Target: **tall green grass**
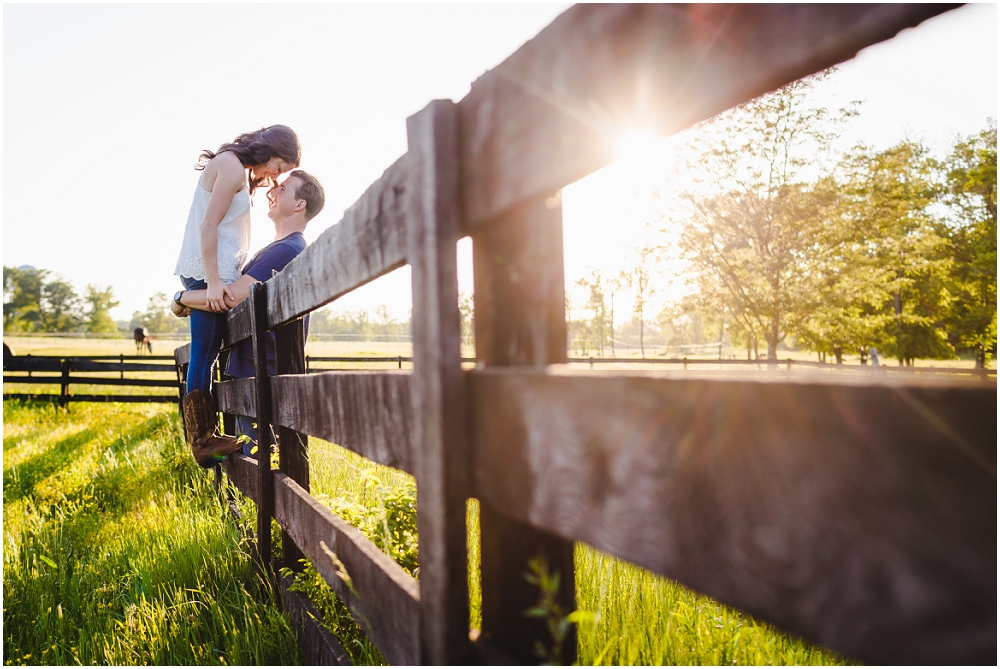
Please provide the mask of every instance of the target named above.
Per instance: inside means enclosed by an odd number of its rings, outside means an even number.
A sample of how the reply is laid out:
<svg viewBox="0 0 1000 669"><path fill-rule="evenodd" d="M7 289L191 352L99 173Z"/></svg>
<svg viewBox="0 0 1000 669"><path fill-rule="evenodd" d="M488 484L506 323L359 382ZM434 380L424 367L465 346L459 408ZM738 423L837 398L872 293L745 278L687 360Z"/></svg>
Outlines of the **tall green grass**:
<svg viewBox="0 0 1000 669"><path fill-rule="evenodd" d="M66 410L47 405L4 402L3 625L5 664L57 665L78 664L144 665L149 664L296 664L299 659L294 637L270 590L257 576L239 533L225 518L211 486L210 476L193 463L182 440L176 406L75 404Z"/></svg>

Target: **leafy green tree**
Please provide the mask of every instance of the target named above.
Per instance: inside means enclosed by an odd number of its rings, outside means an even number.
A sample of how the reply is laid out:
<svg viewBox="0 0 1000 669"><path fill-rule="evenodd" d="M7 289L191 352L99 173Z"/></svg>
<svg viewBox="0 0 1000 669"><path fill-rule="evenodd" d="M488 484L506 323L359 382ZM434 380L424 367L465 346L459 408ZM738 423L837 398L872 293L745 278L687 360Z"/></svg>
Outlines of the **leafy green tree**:
<svg viewBox="0 0 1000 669"><path fill-rule="evenodd" d="M952 219L948 231L953 257L952 273L954 299L947 323L952 342L959 347L974 350L977 368L984 367L988 356L995 357L997 336L997 135L995 119L989 119L987 127L977 134L959 141L945 162L946 184L944 200L951 208Z"/></svg>
<svg viewBox="0 0 1000 669"><path fill-rule="evenodd" d="M806 321L822 301L822 267L831 263L829 256L839 254L854 232L839 225L838 192L831 176L834 167L817 160L829 154L838 130L856 114L854 106L834 111L810 103L809 94L815 83L828 76L826 72L800 81L740 106L706 124L690 147L697 156L687 168L698 176L697 185L681 195L687 209L678 245L696 278L702 307L725 315L726 320L742 328L755 350L758 339L766 342L768 357L775 360L778 345Z"/></svg>
<svg viewBox="0 0 1000 669"><path fill-rule="evenodd" d="M848 180L844 188L850 201L851 218L864 242L865 257L858 256L858 262L869 271L881 273L886 299L881 312L892 317L881 319L880 348L903 364L912 364L916 358L954 358L954 347L949 343L944 323L952 298L948 289L948 278L951 262L946 235L941 224L930 212L936 198L935 164L924 147L914 142L904 141L879 153L865 147L859 147L847 158Z"/></svg>
<svg viewBox="0 0 1000 669"><path fill-rule="evenodd" d="M86 327L88 332L95 333L118 333L118 327L110 315L110 310L118 306L119 302L114 299L112 286L107 286L102 290L94 284L89 284L86 290L85 301L87 305L86 312Z"/></svg>
<svg viewBox="0 0 1000 669"><path fill-rule="evenodd" d="M4 330L21 332L44 331L44 323L42 307L44 284L49 272L29 267L16 268L4 266Z"/></svg>
<svg viewBox="0 0 1000 669"><path fill-rule="evenodd" d="M82 305L79 297L70 283L58 277L43 286L42 295L42 317L43 329L48 332L66 332L73 331L82 324Z"/></svg>

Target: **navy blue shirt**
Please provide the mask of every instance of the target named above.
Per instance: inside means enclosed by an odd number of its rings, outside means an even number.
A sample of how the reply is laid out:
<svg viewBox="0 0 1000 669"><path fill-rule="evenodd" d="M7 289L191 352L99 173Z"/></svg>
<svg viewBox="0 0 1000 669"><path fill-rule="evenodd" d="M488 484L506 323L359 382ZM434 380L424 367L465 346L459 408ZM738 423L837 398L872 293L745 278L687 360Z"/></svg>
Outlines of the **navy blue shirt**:
<svg viewBox="0 0 1000 669"><path fill-rule="evenodd" d="M242 274L251 276L261 282L269 280L275 272L280 272L291 260L305 249L307 243L302 233L297 231L266 246L256 253L242 269ZM254 376L254 367L252 341L248 339L237 344L231 351L226 372L234 378L250 378ZM275 375L275 355L274 334L269 332L266 344L269 375ZM305 326L308 331L308 317Z"/></svg>

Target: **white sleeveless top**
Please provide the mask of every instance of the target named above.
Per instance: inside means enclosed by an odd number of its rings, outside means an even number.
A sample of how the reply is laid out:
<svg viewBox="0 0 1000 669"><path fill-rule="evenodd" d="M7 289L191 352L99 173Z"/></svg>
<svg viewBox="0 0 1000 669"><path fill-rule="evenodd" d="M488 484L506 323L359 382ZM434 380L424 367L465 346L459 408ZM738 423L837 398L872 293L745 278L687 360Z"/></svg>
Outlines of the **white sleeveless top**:
<svg viewBox="0 0 1000 669"><path fill-rule="evenodd" d="M241 276L239 271L246 257L249 249L251 228L250 201L247 184L243 189L235 194L227 211L218 228L217 262L221 280L227 284L235 282ZM204 219L211 194L197 183L195 192L186 226L180 254L173 274L201 280L205 280L205 270L201 255L200 226Z"/></svg>

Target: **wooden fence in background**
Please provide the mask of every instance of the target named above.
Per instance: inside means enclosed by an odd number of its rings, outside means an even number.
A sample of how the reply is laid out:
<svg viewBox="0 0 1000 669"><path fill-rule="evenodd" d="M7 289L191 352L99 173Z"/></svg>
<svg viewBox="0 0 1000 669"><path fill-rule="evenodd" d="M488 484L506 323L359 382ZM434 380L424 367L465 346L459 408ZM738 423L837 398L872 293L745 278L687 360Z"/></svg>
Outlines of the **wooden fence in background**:
<svg viewBox="0 0 1000 669"><path fill-rule="evenodd" d="M71 402L179 402L183 392L180 387L174 355L162 356L54 356L30 355L5 357L3 365L5 384L50 385L60 385L60 394L48 394L4 393L3 400L57 401L62 407ZM130 395L92 394L70 394L70 385L94 385L124 387L169 388L175 392L168 394L151 394L147 393ZM126 378L125 372L159 372L174 378ZM83 376L75 373L105 373L105 376ZM118 378L110 377L106 373L118 373ZM158 364L148 361L166 361Z"/></svg>
<svg viewBox="0 0 1000 669"><path fill-rule="evenodd" d="M265 336L275 333L278 374L219 383L215 391L222 412L251 416L278 436L279 468L258 467L255 459L230 455L225 465L230 479L258 504L256 551L263 565L271 564L270 523L273 516L283 529L284 564L307 555L391 663L536 662L534 642L551 643L544 621L523 616L540 595L524 578L528 560L541 554L561 577L558 599L564 611L574 610L573 542L580 540L853 658L873 663L996 663L996 381L821 376L765 379L572 372L559 365L567 360L559 189L613 160L612 136L632 123L666 135L851 56L954 5L586 5L571 8L494 70L481 76L461 102L435 101L407 120L408 151L315 243L229 313L227 346L251 338L258 370L265 370ZM412 268L413 371L305 373L302 316L406 263ZM419 582L309 494L308 435L330 440L375 461L414 474L418 486ZM461 369L455 242L473 237L476 369ZM482 630L470 634L465 517L468 497L481 500ZM259 452L269 453L273 433L264 427ZM576 657L572 633L563 660ZM307 662L331 661L331 655L307 655Z"/></svg>

